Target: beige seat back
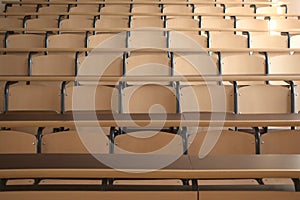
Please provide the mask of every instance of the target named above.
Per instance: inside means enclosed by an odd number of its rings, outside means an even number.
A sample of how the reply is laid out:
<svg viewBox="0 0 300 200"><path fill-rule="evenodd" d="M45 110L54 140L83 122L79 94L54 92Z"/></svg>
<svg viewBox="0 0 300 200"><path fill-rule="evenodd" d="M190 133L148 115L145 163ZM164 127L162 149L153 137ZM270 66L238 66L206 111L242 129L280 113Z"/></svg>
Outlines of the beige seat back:
<svg viewBox="0 0 300 200"><path fill-rule="evenodd" d="M19 84L14 84L9 87L8 106L8 111L53 111L60 112L61 108L61 92L59 86L54 86L38 84L27 85Z"/></svg>
<svg viewBox="0 0 300 200"><path fill-rule="evenodd" d="M30 19L26 21L26 28L29 29L45 29L54 28L58 28L58 21L56 19L46 18L38 18L36 19ZM45 31L26 31L26 33L36 33L45 34Z"/></svg>
<svg viewBox="0 0 300 200"><path fill-rule="evenodd" d="M181 112L200 112L229 112L234 113L234 105L233 88L230 86L208 85L196 85L194 86L186 86L181 88L181 98L180 100Z"/></svg>
<svg viewBox="0 0 300 200"><path fill-rule="evenodd" d="M28 60L27 56L19 55L12 55L6 54L8 55L0 55L0 75L8 75L13 76L17 75L24 76L28 75Z"/></svg>
<svg viewBox="0 0 300 200"><path fill-rule="evenodd" d="M192 7L189 7L185 5L165 5L163 10L163 13L167 14L166 15L166 19L177 18L184 19L182 18L190 19L193 17L191 16L175 16L171 14L182 13L192 13Z"/></svg>
<svg viewBox="0 0 300 200"><path fill-rule="evenodd" d="M179 155L183 154L183 145L182 138L180 135L163 132L145 131L140 131L119 135L115 137L114 144L115 144L114 153L126 153L130 154L134 153L147 154L160 154L175 155Z"/></svg>
<svg viewBox="0 0 300 200"><path fill-rule="evenodd" d="M59 14L62 13L68 12L67 11L67 6L65 5L50 5L52 6L44 7L39 8L38 12L39 14L38 18L44 18L58 20L59 18Z"/></svg>
<svg viewBox="0 0 300 200"><path fill-rule="evenodd" d="M75 60L72 56L55 54L57 55L50 55L36 56L32 58L31 66L32 74L32 75L36 75L61 76L74 76L76 72L75 71Z"/></svg>
<svg viewBox="0 0 300 200"><path fill-rule="evenodd" d="M235 15L236 19L238 20L243 19L247 19L252 18L247 16L248 17L238 16L241 14L245 14L254 15L254 8L252 7L244 7L238 6L234 7L235 6L231 7L225 9L225 13L228 14Z"/></svg>
<svg viewBox="0 0 300 200"><path fill-rule="evenodd" d="M269 27L269 21L267 20L260 19L246 18L248 19L243 19L237 20L236 24L236 28L239 29L245 30L250 29L248 30L255 29L264 31L266 32L261 32L249 31L250 36L257 35L266 34L270 30ZM238 34L243 34L240 32L238 32Z"/></svg>
<svg viewBox="0 0 300 200"><path fill-rule="evenodd" d="M222 56L221 65L221 73L224 75L262 75L266 74L266 66L265 57L261 55L255 54L251 55L247 54L232 54L228 56ZM237 81L238 85L264 84L263 83L265 82L261 81Z"/></svg>
<svg viewBox="0 0 300 200"><path fill-rule="evenodd" d="M288 40L287 36L272 35L266 34L262 34L258 35L254 35L251 37L250 38L250 48L288 48Z"/></svg>
<svg viewBox="0 0 300 200"><path fill-rule="evenodd" d="M7 47L10 48L44 48L45 46L45 36L41 35L31 34L12 34L14 35L9 35L7 39Z"/></svg>
<svg viewBox="0 0 300 200"><path fill-rule="evenodd" d="M258 113L291 113L291 103L290 90L287 88L282 86L266 85L250 85L252 86L247 86L239 88L238 103L238 112L242 114L253 113L253 114Z"/></svg>
<svg viewBox="0 0 300 200"><path fill-rule="evenodd" d="M139 16L135 16L132 18L131 27L134 28L147 28L151 27L162 28L164 27L164 23L163 20L161 20L160 16L144 16L146 17Z"/></svg>
<svg viewBox="0 0 300 200"><path fill-rule="evenodd" d="M37 140L35 136L31 134L26 133L17 131L0 131L0 154L18 154L18 153L22 154L31 153L36 153L37 151Z"/></svg>
<svg viewBox="0 0 300 200"><path fill-rule="evenodd" d="M211 48L248 48L247 37L226 32L227 33L221 32L215 32L210 35L210 39L209 44Z"/></svg>
<svg viewBox="0 0 300 200"><path fill-rule="evenodd" d="M176 94L174 89L166 86L160 85L148 84L150 85L134 86L127 87L123 89L122 102L123 113L176 113Z"/></svg>
<svg viewBox="0 0 300 200"><path fill-rule="evenodd" d="M261 138L261 153L264 154L300 154L300 149L299 145L300 139L300 134L299 130L284 130L282 131L276 131L267 133L262 135Z"/></svg>
<svg viewBox="0 0 300 200"><path fill-rule="evenodd" d="M67 131L48 134L42 137L42 141L41 152L44 153L97 153L99 154L108 153L108 146L109 144L108 139L105 135L100 132L98 132L91 128L92 131L85 131L83 130L78 132L76 131Z"/></svg>
<svg viewBox="0 0 300 200"><path fill-rule="evenodd" d="M200 151L205 152L208 150L209 146L214 141L212 140L217 140L217 142L210 151L208 155L226 155L249 154L255 154L255 139L253 135L248 133L241 132L235 131L228 131L224 130L220 133L219 131L211 131L199 132L195 134L189 136L189 144L188 155L199 155ZM204 140L208 134L211 135L208 140Z"/></svg>
<svg viewBox="0 0 300 200"><path fill-rule="evenodd" d="M65 111L85 111L90 110L92 111L97 110L95 111L117 112L118 110L118 91L114 87L104 86L91 86L88 85L84 86L70 86L66 88L65 99Z"/></svg>

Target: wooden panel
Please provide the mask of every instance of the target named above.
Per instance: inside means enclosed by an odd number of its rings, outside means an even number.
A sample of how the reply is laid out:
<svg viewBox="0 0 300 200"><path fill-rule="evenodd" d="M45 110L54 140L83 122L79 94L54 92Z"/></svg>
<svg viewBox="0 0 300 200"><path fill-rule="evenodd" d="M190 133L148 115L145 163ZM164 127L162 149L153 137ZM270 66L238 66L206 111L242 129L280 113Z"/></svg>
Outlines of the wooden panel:
<svg viewBox="0 0 300 200"><path fill-rule="evenodd" d="M161 200L183 200L187 199L192 200L197 200L197 191L189 192L184 191L176 192L156 192L152 191L146 192L142 191L136 192L109 192L111 191L105 192L88 192L84 191L80 192L70 191L54 191L50 192L46 191L42 192L42 191L35 192L31 191L26 191L24 192L4 192L0 193L0 199L4 199L17 200L21 199L24 200L41 200L39 199L48 200L54 200L52 199L61 200L77 200L81 199L98 200L98 199L105 200L112 200L110 199L119 200L154 200L152 199Z"/></svg>

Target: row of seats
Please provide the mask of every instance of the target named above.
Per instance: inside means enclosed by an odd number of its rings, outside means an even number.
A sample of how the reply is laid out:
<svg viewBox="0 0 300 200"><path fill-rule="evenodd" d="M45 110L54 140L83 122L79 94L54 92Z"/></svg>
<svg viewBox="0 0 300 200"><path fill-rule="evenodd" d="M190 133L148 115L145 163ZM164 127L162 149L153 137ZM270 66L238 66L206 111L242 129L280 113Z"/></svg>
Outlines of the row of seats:
<svg viewBox="0 0 300 200"><path fill-rule="evenodd" d="M250 15L255 13L260 14L266 15L279 14L284 14L288 12L288 5L284 4L273 4L273 6L267 5L255 5L255 3L251 4L253 5L248 4L244 5L240 4L226 5L226 3L222 4L194 4L187 4L175 5L165 4L164 2L160 2L160 4L152 4L144 5L142 4L138 5L133 2L131 5L129 4L112 5L108 4L104 6L95 4L93 5L82 5L78 4L76 7L68 5L57 5L51 4L48 6L42 6L39 4L35 6L33 5L19 5L7 6L5 12L10 14L17 13L30 13L37 12L41 14L57 13L70 12L70 14L75 13L100 12L116 12L157 13L177 13L180 9L181 13L211 13L248 14Z"/></svg>
<svg viewBox="0 0 300 200"><path fill-rule="evenodd" d="M196 156L200 154L207 153L210 155L223 155L270 154L299 154L299 150L298 142L300 138L299 130L288 130L272 132L263 134L259 140L261 143L257 144L257 140L252 134L236 131L199 131L193 134L188 137L188 148L185 150L184 141L181 135L164 132L144 131L139 131L115 136L112 141L97 129L89 128L78 128L77 131L67 131L45 134L36 136L24 132L9 130L11 131L0 131L0 153L10 154L11 153L57 153L100 153L105 154L109 153L120 154L142 154L159 154L180 155L184 152ZM176 180L121 180L115 179L112 184L117 185L129 184L138 185L182 185L182 181ZM242 180L198 180L198 185L259 185L256 181L252 179ZM56 180L44 179L39 181L39 185L56 184L100 184L101 180ZM280 184L293 185L292 181L288 179L275 179L263 178L263 184L270 185L276 185ZM206 139L207 134L213 137L218 137L218 140L211 151L207 152L206 146L208 141ZM34 180L8 180L7 185L34 184ZM257 145L260 149L259 153L257 150Z"/></svg>
<svg viewBox="0 0 300 200"><path fill-rule="evenodd" d="M55 53L51 52L46 55L27 55L12 53L8 53L5 55L0 55L0 75L5 76L65 76L88 75L96 75L104 77L112 76L119 77L125 74L129 76L137 75L142 76L169 76L173 75L178 76L213 75L245 75L249 74L254 75L263 75L267 74L276 75L282 75L299 74L299 69L295 63L299 62L300 58L298 53L291 55L287 53L278 55L267 54L263 55L256 53L252 55L240 53L233 54L225 53L219 53L218 56L213 55L211 56L204 55L202 60L208 64L208 66L196 64L195 59L191 59L187 56L183 56L176 54L169 57L167 52L148 53L136 51L130 54L126 53L117 55L110 60L114 63L107 63L97 64L96 59L103 59L103 57L94 54L87 57L75 57L61 53ZM274 84L281 84L285 85L287 83L279 82ZM246 84L239 81L239 85ZM295 84L299 83L295 80Z"/></svg>
<svg viewBox="0 0 300 200"><path fill-rule="evenodd" d="M119 18L110 16L93 21L68 18L70 19L64 19L59 21L45 18L29 19L24 22L22 20L11 18L0 18L1 22L0 28L9 30L16 28L41 29L49 28L78 29L79 31L83 28L98 28L96 29L105 28L141 28L145 27L168 28L201 28L205 29L214 28L219 30L232 28L243 29L254 29L264 31L266 32L274 30L281 30L281 32L287 32L287 29L297 29L299 26L299 20L295 19L273 19L269 20L263 19L239 19L236 21L232 19L214 18L215 17L206 18L202 18L201 21L195 19L185 18L178 18L162 19L158 16L134 16L130 18L126 17Z"/></svg>
<svg viewBox="0 0 300 200"><path fill-rule="evenodd" d="M228 155L265 154L299 154L300 150L297 144L300 138L299 130L286 130L267 133L262 135L260 144L256 144L254 135L245 132L225 130L205 131L199 131L195 134L188 136L188 147L187 152L184 148L182 135L164 132L146 131L139 131L115 136L113 141L94 128L81 128L76 131L74 130L51 133L45 133L38 138L32 134L24 132L12 130L4 130L0 131L0 154L31 153L100 153L104 154L111 153L119 154L134 153L162 154L175 155L181 155L185 151L190 155L199 155L201 148L205 148L205 138L207 134L219 136L217 143L209 153L209 155ZM260 152L256 151L256 145L260 145ZM113 148L110 151L111 144ZM293 141L289 140L293 137Z"/></svg>
<svg viewBox="0 0 300 200"><path fill-rule="evenodd" d="M163 36L163 31L132 31L133 35L128 37L123 33L118 35L102 34L88 37L87 42L85 36L74 34L67 34L51 35L45 39L45 36L32 34L16 34L10 35L4 40L5 42L4 46L8 48L77 48L91 47L94 48L98 46L101 47L107 47L103 44L118 40L121 43L113 44L109 47L120 48L165 48L169 47L174 48L184 48L184 44L180 41L178 37L189 41L190 45L186 46L186 48L198 48L202 47L219 48L253 48L268 49L276 48L288 50L289 47L294 48L299 48L299 35L292 36L290 39L286 36L273 35L263 34L250 36L249 38L239 35L228 33L211 33L209 39L205 37L197 35L189 35L187 36L177 32L170 32L170 37ZM148 40L144 39L143 35L148 36ZM116 36L110 38L110 41L107 39L111 36ZM233 40L236 43L232 44Z"/></svg>
<svg viewBox="0 0 300 200"><path fill-rule="evenodd" d="M33 84L28 85L20 83L13 84L6 88L5 103L5 109L7 112L14 111L53 111L60 112L82 110L89 110L106 111L130 113L162 113L191 112L199 111L206 112L215 112L256 113L286 113L297 112L300 110L299 105L300 105L298 96L299 86L293 87L295 94L291 93L291 90L287 87L275 85L253 85L241 87L235 92L232 86L205 85L187 86L183 86L177 95L175 88L161 85L149 84L138 86L129 86L119 91L113 87L105 86L71 86L67 87L62 91L60 87L53 85ZM238 94L238 98L235 98L235 94ZM119 99L122 99L119 106ZM153 106L157 104L161 106ZM290 103L295 100L295 103Z"/></svg>

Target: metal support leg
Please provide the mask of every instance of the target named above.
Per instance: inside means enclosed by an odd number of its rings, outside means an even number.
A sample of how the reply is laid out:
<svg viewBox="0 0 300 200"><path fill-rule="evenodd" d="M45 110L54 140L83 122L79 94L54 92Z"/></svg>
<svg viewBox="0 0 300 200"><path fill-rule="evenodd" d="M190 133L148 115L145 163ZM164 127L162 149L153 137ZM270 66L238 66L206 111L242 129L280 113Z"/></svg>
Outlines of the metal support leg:
<svg viewBox="0 0 300 200"><path fill-rule="evenodd" d="M300 190L300 179L292 179L294 183L295 189L295 191L299 192Z"/></svg>

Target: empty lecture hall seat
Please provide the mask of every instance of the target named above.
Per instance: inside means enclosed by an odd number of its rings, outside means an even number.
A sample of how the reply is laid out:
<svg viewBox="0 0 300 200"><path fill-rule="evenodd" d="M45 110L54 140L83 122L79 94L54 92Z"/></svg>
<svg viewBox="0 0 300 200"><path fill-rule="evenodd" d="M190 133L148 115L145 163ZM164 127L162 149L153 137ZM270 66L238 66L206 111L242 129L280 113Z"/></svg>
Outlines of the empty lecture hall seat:
<svg viewBox="0 0 300 200"><path fill-rule="evenodd" d="M98 86L92 85L84 85L76 86L69 84L65 88L64 105L64 112L84 111L88 111L106 113L117 113L119 108L118 101L119 97L118 95L118 91L115 87L111 86L99 85ZM110 133L110 127L100 127L104 134L109 135ZM71 127L70 130L75 129Z"/></svg>
<svg viewBox="0 0 300 200"><path fill-rule="evenodd" d="M269 132L261 135L261 153L264 154L300 154L300 149L298 143L299 145L300 137L299 130L282 130L284 131L279 131Z"/></svg>
<svg viewBox="0 0 300 200"><path fill-rule="evenodd" d="M166 132L148 131L138 131L134 132L124 134L117 135L114 140L114 154L151 154L172 155L178 155L178 156L183 154L183 145L182 136L175 134Z"/></svg>
<svg viewBox="0 0 300 200"><path fill-rule="evenodd" d="M269 7L265 6L267 7L260 7L256 9L256 13L258 14L262 14L266 16L262 17L258 17L256 18L264 19L266 17L270 17L272 19L285 18L285 16L279 16L286 13L286 9L285 7L273 6L272 7L268 6ZM271 16L273 15L280 15L278 16Z"/></svg>
<svg viewBox="0 0 300 200"><path fill-rule="evenodd" d="M53 54L55 55L40 55L33 57L30 63L31 75L48 76L74 76L78 73L75 71L76 67L76 62L75 58L69 55L57 54Z"/></svg>
<svg viewBox="0 0 300 200"><path fill-rule="evenodd" d="M222 29L233 29L234 27L234 20L232 19L213 18L212 18L205 18L201 19L200 27L206 29L218 29L221 31L210 31L205 33L210 35L208 36L211 36L215 34L222 33L222 35L227 35L232 33L234 32L222 32Z"/></svg>
<svg viewBox="0 0 300 200"><path fill-rule="evenodd" d="M265 34L269 34L270 28L269 22L268 20L258 19L254 19L248 18L250 19L240 19L236 21L236 28L238 29L249 30L251 31L244 31L249 34L247 35L251 37L255 35ZM237 34L242 34L242 32L238 31ZM260 31L255 31L255 30L259 30Z"/></svg>
<svg viewBox="0 0 300 200"><path fill-rule="evenodd" d="M201 20L200 27L203 28L216 28L222 30L222 28L228 29L229 28L234 28L234 20L232 19L215 18L204 18L202 19Z"/></svg>
<svg viewBox="0 0 300 200"><path fill-rule="evenodd" d="M5 130L1 130L0 133L0 153L3 154L18 154L16 153L25 154L36 153L37 151L37 140L35 136L31 134L26 133L17 131Z"/></svg>
<svg viewBox="0 0 300 200"><path fill-rule="evenodd" d="M124 31L120 30L115 30L117 31L102 31L104 32L99 31L95 31L95 35L90 35L88 38L88 47L92 47L94 48L101 43L102 43L103 46L105 40L109 38L114 38L110 40L112 41L111 42L115 41L115 43L116 44L107 46L108 47L126 47L126 35ZM116 28L120 29L124 28L124 29L129 27L129 20L125 18L102 18L104 19L97 20L95 26L96 29L112 29ZM108 42L108 43L112 44L109 42Z"/></svg>
<svg viewBox="0 0 300 200"><path fill-rule="evenodd" d="M255 154L255 139L253 134L238 131L224 130L210 130L206 131L201 131L196 134L194 134L189 137L189 142L188 155L199 156L200 149L204 150L209 145L203 142L208 143L212 141L205 141L205 137L209 134L213 135L218 138L218 140L214 147L211 150L208 155L240 155ZM218 132L221 131L221 134Z"/></svg>
<svg viewBox="0 0 300 200"><path fill-rule="evenodd" d="M5 95L8 100L7 112L18 111L40 111L61 112L61 92L60 87L51 85L35 84L26 85L21 83L17 83L9 86L8 94Z"/></svg>
<svg viewBox="0 0 300 200"><path fill-rule="evenodd" d="M124 70L124 74L127 76L171 76L171 61L167 53L162 51L153 53L140 52L136 51L138 52L133 52L126 60ZM127 84L130 85L139 85L147 83L152 83L150 82L138 82L128 81ZM170 83L171 82L159 82L159 84L163 84L166 85Z"/></svg>
<svg viewBox="0 0 300 200"><path fill-rule="evenodd" d="M60 34L56 35L50 35L48 38L48 48L84 48L85 46L85 37L75 34Z"/></svg>
<svg viewBox="0 0 300 200"><path fill-rule="evenodd" d="M218 68L217 66L218 58L214 54L210 56L208 56L205 54L201 53L197 55L197 53L191 54L183 54L175 55L173 59L173 72L175 76L179 76L183 77L188 76L196 76L211 75L215 75L219 74ZM196 81L190 82L185 82L183 81L180 83L182 86L187 85L194 85L203 84L201 85L210 84L215 84L217 83L212 81L210 82L205 82L205 79L204 81L194 82Z"/></svg>
<svg viewBox="0 0 300 200"><path fill-rule="evenodd" d="M207 46L207 39L206 35L199 35L199 31L195 30L189 30L191 31L185 30L179 30L183 28L186 29L190 29L199 28L199 21L194 19L176 18L174 19L167 19L166 22L166 28L171 29L169 33L170 45L171 48L177 48L194 47L195 43L199 45L204 48L208 47ZM191 39L188 41L193 43L191 44L187 43L187 39Z"/></svg>
<svg viewBox="0 0 300 200"><path fill-rule="evenodd" d="M90 154L94 153L100 154L104 154L108 153L108 147L109 143L108 138L104 135L100 133L96 132L97 129L86 127L79 127L79 130L75 131L65 131L47 134L43 135L42 138L41 153L45 154L50 153L79 154L81 153Z"/></svg>
<svg viewBox="0 0 300 200"><path fill-rule="evenodd" d="M46 7L43 7L39 8L38 13L38 18L46 18L56 20L60 20L60 13L66 13L68 10L66 5L59 5L61 6L54 5L56 6L53 5Z"/></svg>
<svg viewBox="0 0 300 200"><path fill-rule="evenodd" d="M114 140L114 154L149 154L154 155L152 154L163 155L177 155L179 156L183 154L183 141L182 136L172 133L156 131L138 131L134 132L124 134L117 135ZM120 180L116 179L113 183L115 185L182 185L182 181L175 179L162 179L140 180Z"/></svg>
<svg viewBox="0 0 300 200"><path fill-rule="evenodd" d="M234 54L226 56L226 53L224 57L221 53L221 55L221 67L220 67L222 76L223 75L262 75L266 74L266 63L265 56L257 54L250 55L248 54ZM237 84L240 85L259 84L263 84L263 81L237 81Z"/></svg>
<svg viewBox="0 0 300 200"><path fill-rule="evenodd" d="M93 15L89 15L89 13L95 13L99 12L99 8L98 5L89 5L91 6L84 5L86 6L73 7L70 9L69 13L69 19L78 19L76 20L82 19L80 20L84 19L93 21L94 20L94 16ZM75 13L77 14L72 14Z"/></svg>
<svg viewBox="0 0 300 200"><path fill-rule="evenodd" d="M164 21L159 17L161 16L133 16L132 19L131 24L131 28L163 28L164 26Z"/></svg>
<svg viewBox="0 0 300 200"><path fill-rule="evenodd" d="M270 48L268 49L287 49L288 47L288 38L287 36L275 35L263 34L259 34L261 35L256 35L250 36L249 47L251 48L266 49ZM279 52L268 52L268 54L269 56L274 55L283 54Z"/></svg>
<svg viewBox="0 0 300 200"><path fill-rule="evenodd" d="M140 30L136 30L130 31L130 35L128 38L128 47L130 48L134 48L138 50L144 48L167 48L168 42L167 43L167 38L164 34L164 31L159 29L154 31L153 30L141 29Z"/></svg>
<svg viewBox="0 0 300 200"><path fill-rule="evenodd" d="M247 42L248 38L246 36L238 35L228 32L224 32L220 31L222 32L216 32L210 33L209 42L208 44L210 48L233 48L248 48L248 44ZM229 53L227 54L231 54L233 53Z"/></svg>
<svg viewBox="0 0 300 200"><path fill-rule="evenodd" d="M6 12L6 13L11 14L19 14L18 16L10 15L9 18L14 18L23 19L25 17L25 13L33 13L36 12L36 6L25 5L19 6L21 5L14 5L12 6L8 6ZM23 14L24 12L24 15L22 15ZM20 14L21 12L21 15Z"/></svg>
<svg viewBox="0 0 300 200"><path fill-rule="evenodd" d="M180 16L173 15L171 14L176 14L180 13L181 14L192 14L192 7L185 5L165 5L163 9L163 13L167 14L166 15L166 19L177 18L179 18L184 19L182 18L192 19L193 17L192 15Z"/></svg>
<svg viewBox="0 0 300 200"><path fill-rule="evenodd" d="M298 143L299 145L300 137L299 130L280 130L282 131L278 131L270 132L266 133L261 136L261 154L300 154L300 149ZM294 185L292 180L291 179L283 178L264 178L263 180L265 185L291 185L289 186L293 189Z"/></svg>
<svg viewBox="0 0 300 200"><path fill-rule="evenodd" d="M86 44L86 39L85 35L75 34L71 34L65 33L67 34L50 35L48 38L47 43L47 48L85 48ZM70 55L75 56L76 53L74 52L51 52L48 54L59 54Z"/></svg>
<svg viewBox="0 0 300 200"><path fill-rule="evenodd" d="M78 67L79 65L78 75L89 76L95 76L99 77L100 80L101 78L102 77L120 77L124 74L123 69L123 54L119 53L102 53L98 55L98 53L93 54L95 53L92 52L88 57L82 57L78 59ZM95 81L99 84L106 85L115 85L119 83L113 82L101 82ZM89 82L85 81L79 81L80 83L85 84L89 84ZM102 60L101 64L99 64L99 59L103 59Z"/></svg>
<svg viewBox="0 0 300 200"><path fill-rule="evenodd" d="M128 5L119 5L108 4L108 5L103 6L105 7L101 7L100 12L117 12L115 13L119 12L123 12L125 13L130 11L130 6Z"/></svg>
<svg viewBox="0 0 300 200"><path fill-rule="evenodd" d="M60 28L63 29L71 29L76 30L76 32L69 31L61 31L61 33L79 34L83 35L83 36L87 33L85 32L90 32L84 29L92 28L94 23L93 19L81 18L70 18L72 19L67 19L61 20L60 24ZM82 29L84 30L81 31L78 31L78 30Z"/></svg>
<svg viewBox="0 0 300 200"><path fill-rule="evenodd" d="M95 27L99 29L104 28L106 29L111 28L128 28L129 26L129 22L128 18L122 17L124 18L117 18L113 17L109 18L108 17L106 18L102 18L96 21Z"/></svg>
<svg viewBox="0 0 300 200"><path fill-rule="evenodd" d="M114 87L102 85L95 86L91 85L83 85L79 86L67 85L65 93L64 102L65 107L64 110L65 112L76 111L91 111L104 112L104 113L108 112L117 113L118 111L118 90ZM90 99L91 100L87 100L87 98Z"/></svg>
<svg viewBox="0 0 300 200"><path fill-rule="evenodd" d="M28 57L26 56L20 55L8 54L6 55L0 55L0 74L1 76L6 75L15 76L13 75L25 76L29 74L28 67Z"/></svg>
<svg viewBox="0 0 300 200"><path fill-rule="evenodd" d="M42 136L41 147L41 153L45 154L52 153L61 154L59 153L66 154L107 154L109 149L109 141L107 137L103 134L96 128L82 127L78 127L77 130L65 131L53 133L46 134ZM73 185L100 185L102 180L93 179L89 180L67 179L43 179L38 183L41 185Z"/></svg>
<svg viewBox="0 0 300 200"><path fill-rule="evenodd" d="M207 83L207 85L195 85L183 86L180 90L180 94L179 98L180 104L180 112L198 112L227 113L234 113L234 99L233 95L234 91L232 86L222 86L214 84ZM188 135L196 134L199 130L205 130L209 127L188 127Z"/></svg>
<svg viewBox="0 0 300 200"><path fill-rule="evenodd" d="M188 150L188 154L194 156L219 155L240 155L255 154L255 140L254 135L248 133L236 131L224 130L214 130L210 129L205 131L199 131L189 136L188 140L189 140L188 144L189 146ZM257 181L253 179L237 179L229 180L198 180L198 185L215 185L231 185L229 186L238 185L258 185ZM216 139L217 141L213 147L208 146L215 141Z"/></svg>
<svg viewBox="0 0 300 200"><path fill-rule="evenodd" d="M184 18L170 18L166 20L166 28L199 28L199 21L191 18L192 19ZM198 34L198 31L194 31L197 32Z"/></svg>
<svg viewBox="0 0 300 200"><path fill-rule="evenodd" d="M41 35L33 34L13 34L9 35L6 42L7 42L7 48L44 48L45 46L45 36Z"/></svg>
<svg viewBox="0 0 300 200"><path fill-rule="evenodd" d="M176 96L175 89L170 87L160 85L152 84L145 84L147 85L125 87L122 92L123 96L122 103L122 108L124 113L176 113Z"/></svg>
<svg viewBox="0 0 300 200"><path fill-rule="evenodd" d="M30 19L26 20L26 21L25 25L26 29L37 29L35 30L41 29L45 29L58 28L58 21L55 19L42 18L39 18L35 19ZM45 35L46 33L46 31L26 31L26 33L37 33ZM51 32L53 32L52 30Z"/></svg>
<svg viewBox="0 0 300 200"><path fill-rule="evenodd" d="M135 4L135 6L134 4L131 12L134 13L146 13L144 14L151 13L161 13L161 9L162 11L161 7L160 7L157 5L141 5Z"/></svg>
<svg viewBox="0 0 300 200"><path fill-rule="evenodd" d="M33 154L37 152L37 140L35 136L35 135L23 132L10 130L1 130L0 133L0 154ZM35 182L34 181L33 179L11 179L6 181L6 185L31 185Z"/></svg>
<svg viewBox="0 0 300 200"><path fill-rule="evenodd" d="M295 19L288 18L286 19L276 19L270 20L270 29L273 30L271 29L281 30L281 32L285 32L290 29L296 29L300 27L300 23L299 20ZM295 35L299 33L295 32L288 31L290 35Z"/></svg>
<svg viewBox="0 0 300 200"><path fill-rule="evenodd" d="M200 22L202 19L213 18L217 18L221 19L225 17L220 14L224 14L224 8L222 7L216 7L212 5L195 5L194 13L200 13L198 14L197 15L197 19L199 15ZM209 14L217 14L215 15L213 15L209 16ZM217 15L218 13L220 15Z"/></svg>
<svg viewBox="0 0 300 200"><path fill-rule="evenodd" d="M281 75L290 74L299 74L300 72L300 70L297 64L300 60L300 55L298 54L289 55L288 53L280 55L273 56L269 56L268 60L269 62L269 74ZM288 84L288 83L281 81L275 81L271 83L274 84L280 84L284 85ZM298 85L299 83L299 81L294 81L294 84Z"/></svg>
<svg viewBox="0 0 300 200"><path fill-rule="evenodd" d="M240 114L248 114L253 113L251 114L260 113L291 113L291 104L290 89L282 86L270 85L250 85L252 86L247 86L239 88L238 103L238 110Z"/></svg>
<svg viewBox="0 0 300 200"><path fill-rule="evenodd" d="M60 28L65 29L77 29L77 30L81 28L83 29L86 28L93 28L94 20L95 19L83 18L68 18L70 19L65 19L60 21ZM87 31L83 31L84 33ZM74 33L76 33L75 31Z"/></svg>
<svg viewBox="0 0 300 200"><path fill-rule="evenodd" d="M0 18L0 28L3 29L8 29L6 30L17 28L21 28L23 27L23 23L22 20L14 18ZM5 35L6 31L0 31L0 48L4 48L5 46Z"/></svg>
<svg viewBox="0 0 300 200"><path fill-rule="evenodd" d="M206 84L208 85L203 85L185 86L180 89L180 102L181 112L226 112L233 113L234 109L233 87L227 86L212 85Z"/></svg>
<svg viewBox="0 0 300 200"><path fill-rule="evenodd" d="M6 48L23 48L27 49L34 48L44 48L45 46L45 37L44 35L32 34L10 34L12 35L8 35L6 42ZM28 64L29 57L33 57L35 56L34 51L27 51L31 53L16 53L12 52L7 54L11 55L9 54L17 55L19 56L18 60L23 61L25 61L23 67L27 68L28 70ZM29 71L27 70L28 73L26 74L29 74ZM24 71L26 69L23 69L23 73ZM26 58L26 62L25 60Z"/></svg>
<svg viewBox="0 0 300 200"><path fill-rule="evenodd" d="M250 15L255 15L254 14L254 8L252 7L245 7L238 6L234 7L230 7L225 9L225 13L228 14L232 15L236 20L247 19L251 19L251 18L253 19L254 17ZM249 15L250 16L240 16L240 14L246 15L245 14ZM226 17L229 18L229 16Z"/></svg>
<svg viewBox="0 0 300 200"><path fill-rule="evenodd" d="M125 18L129 19L129 16L123 15L118 15L118 13L129 13L130 9L130 6L128 5L106 5L100 9L100 19L104 19L109 18L109 19L113 18L117 18L121 19ZM110 13L114 13L114 15L107 15ZM106 13L108 14L105 14Z"/></svg>
<svg viewBox="0 0 300 200"><path fill-rule="evenodd" d="M128 58L126 58L125 72L123 72L127 75L131 75L150 76L170 76L171 74L171 61L167 53L162 51L162 52L151 53L141 52L135 52L131 54Z"/></svg>

